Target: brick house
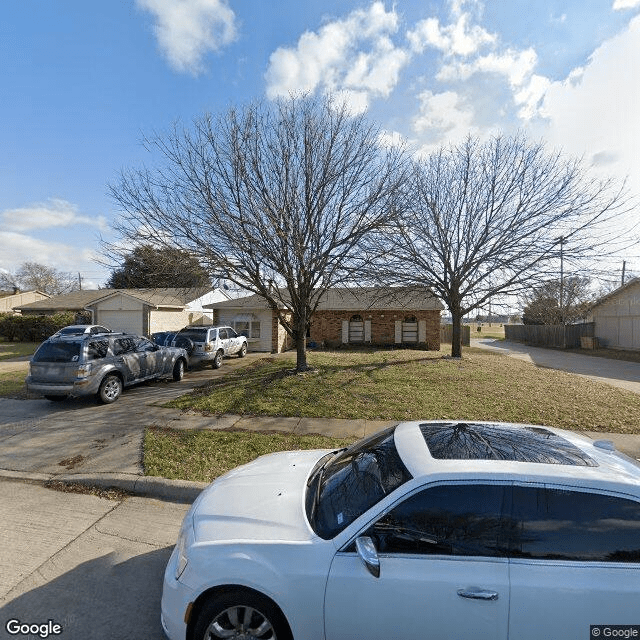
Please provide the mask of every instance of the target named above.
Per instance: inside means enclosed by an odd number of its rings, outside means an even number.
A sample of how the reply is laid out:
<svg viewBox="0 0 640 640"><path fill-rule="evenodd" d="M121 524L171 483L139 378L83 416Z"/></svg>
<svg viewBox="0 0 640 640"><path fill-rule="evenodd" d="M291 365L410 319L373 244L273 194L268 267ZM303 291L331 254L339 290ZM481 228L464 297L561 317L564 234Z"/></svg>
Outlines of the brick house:
<svg viewBox="0 0 640 640"><path fill-rule="evenodd" d="M440 316L443 305L428 288L337 288L328 290L323 296L311 321L307 338L310 346L316 345L334 348L345 344L382 346L403 345L435 350L440 349ZM292 347L292 341L278 322L277 313L269 308L265 300L257 295L205 305L213 311L214 323L228 325L247 336L250 350L278 353Z"/></svg>

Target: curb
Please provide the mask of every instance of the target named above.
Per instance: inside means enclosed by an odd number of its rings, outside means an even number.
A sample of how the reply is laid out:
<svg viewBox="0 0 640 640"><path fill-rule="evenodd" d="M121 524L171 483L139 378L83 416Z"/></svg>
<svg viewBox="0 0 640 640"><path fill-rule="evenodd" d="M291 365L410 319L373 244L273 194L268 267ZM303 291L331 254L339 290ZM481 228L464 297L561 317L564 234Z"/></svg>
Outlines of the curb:
<svg viewBox="0 0 640 640"><path fill-rule="evenodd" d="M22 472L0 469L0 479L11 480L43 485L52 481L98 487L105 489L118 489L139 496L173 502L191 503L209 483L180 480L170 480L159 477L143 476L134 474L116 473L82 474L48 474L28 472Z"/></svg>

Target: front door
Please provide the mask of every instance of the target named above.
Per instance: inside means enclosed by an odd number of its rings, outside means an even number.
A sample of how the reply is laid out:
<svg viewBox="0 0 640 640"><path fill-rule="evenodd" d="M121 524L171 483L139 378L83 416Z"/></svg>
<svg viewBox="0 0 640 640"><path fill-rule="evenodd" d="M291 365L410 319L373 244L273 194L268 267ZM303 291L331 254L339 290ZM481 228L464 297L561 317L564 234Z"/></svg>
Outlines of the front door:
<svg viewBox="0 0 640 640"><path fill-rule="evenodd" d="M352 543L336 554L329 573L325 604L325 628L327 640L350 640L354 638L420 640L427 638L447 639L502 640L507 638L509 603L509 566L502 536L501 520L509 492L503 485L441 484L419 491L397 505L362 534L371 538L378 552L381 573L377 578L367 569Z"/></svg>

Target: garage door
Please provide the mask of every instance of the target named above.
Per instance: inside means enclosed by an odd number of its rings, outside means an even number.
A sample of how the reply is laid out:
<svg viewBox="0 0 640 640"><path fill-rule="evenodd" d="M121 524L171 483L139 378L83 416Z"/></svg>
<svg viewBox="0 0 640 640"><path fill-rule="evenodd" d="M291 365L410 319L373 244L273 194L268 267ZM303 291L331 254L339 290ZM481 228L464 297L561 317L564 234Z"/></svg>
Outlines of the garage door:
<svg viewBox="0 0 640 640"><path fill-rule="evenodd" d="M100 310L97 314L97 323L106 325L114 331L131 333L143 335L143 320L141 311L125 310L120 311L106 310Z"/></svg>

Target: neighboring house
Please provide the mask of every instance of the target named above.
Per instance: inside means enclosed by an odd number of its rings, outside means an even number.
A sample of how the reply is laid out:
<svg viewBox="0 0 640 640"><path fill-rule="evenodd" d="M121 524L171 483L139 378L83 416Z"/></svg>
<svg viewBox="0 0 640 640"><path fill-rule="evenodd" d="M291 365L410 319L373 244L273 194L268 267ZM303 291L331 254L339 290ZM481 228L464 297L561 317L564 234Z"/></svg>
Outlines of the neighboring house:
<svg viewBox="0 0 640 640"><path fill-rule="evenodd" d="M0 313L6 313L17 312L16 308L22 305L49 298L49 295L43 292L36 290L22 292L18 291L14 292L6 291L0 291Z"/></svg>
<svg viewBox="0 0 640 640"><path fill-rule="evenodd" d="M640 349L640 278L634 278L624 285L601 298L591 307L590 318L595 324L594 331L600 345L604 347L618 349Z"/></svg>
<svg viewBox="0 0 640 640"><path fill-rule="evenodd" d="M342 344L397 345L415 345L425 349L440 349L440 317L443 306L428 288L338 288L328 290L322 298L312 318L308 334L308 342L319 346L336 347ZM214 323L231 326L238 332L247 336L250 350L279 353L293 346L291 340L278 321L277 312L271 309L263 298L257 295L206 305L214 311Z"/></svg>
<svg viewBox="0 0 640 640"><path fill-rule="evenodd" d="M67 311L90 314L92 323L105 325L116 331L124 331L142 335L149 335L155 332L178 330L189 324L201 323L208 324L212 322L212 312L202 305L228 299L228 295L221 289L156 288L158 289L116 289L82 290L21 306L20 310L23 314L46 315Z"/></svg>

